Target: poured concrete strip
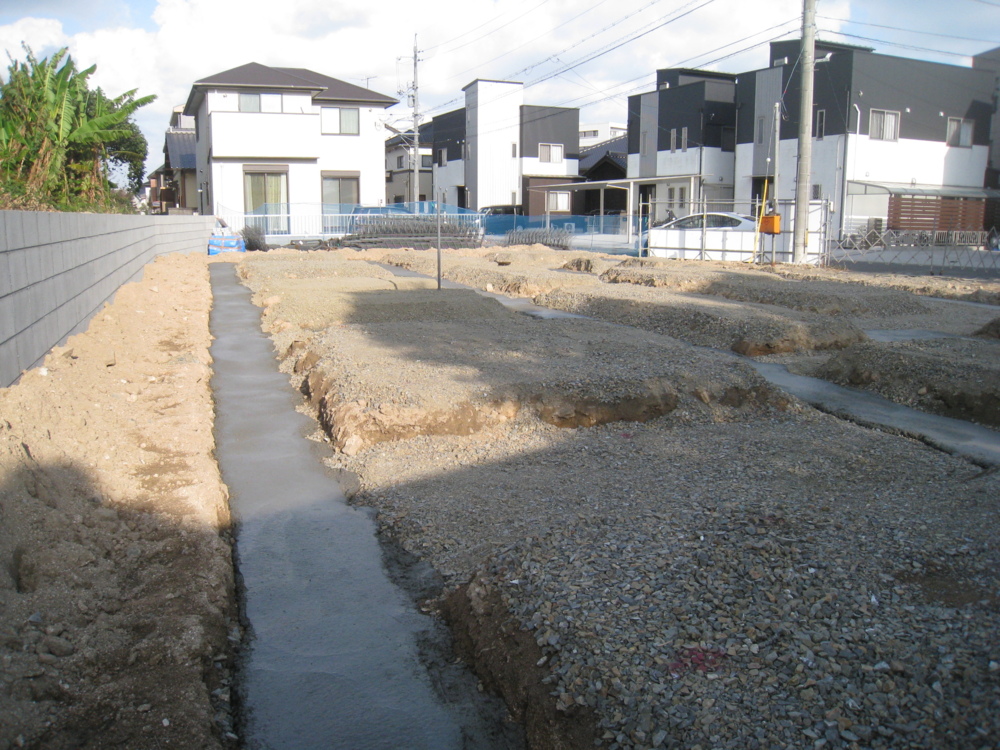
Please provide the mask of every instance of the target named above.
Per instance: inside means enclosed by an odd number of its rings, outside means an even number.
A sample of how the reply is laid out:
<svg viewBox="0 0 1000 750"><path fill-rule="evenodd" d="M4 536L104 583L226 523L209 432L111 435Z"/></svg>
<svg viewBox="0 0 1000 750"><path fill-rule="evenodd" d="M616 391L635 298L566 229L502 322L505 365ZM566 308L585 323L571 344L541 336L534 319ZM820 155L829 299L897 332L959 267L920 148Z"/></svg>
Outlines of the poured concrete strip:
<svg viewBox="0 0 1000 750"><path fill-rule="evenodd" d="M249 627L239 673L244 748L460 748L462 729L433 693L428 675L418 660L416 639L430 630L430 619L418 614L385 574L373 521L363 512L347 506L335 480L327 474L304 435L315 426L309 418L294 411L301 398L277 369L271 342L260 330L260 311L251 304L249 291L237 282L233 265L222 263L210 265L214 300L212 320L217 457L230 492L233 516L236 521L238 570L244 589L244 615Z"/></svg>
<svg viewBox="0 0 1000 750"><path fill-rule="evenodd" d="M977 464L987 466L1000 466L1000 433L972 423L918 411L865 392L839 386L823 380L792 374L782 365L749 360L751 364L770 382L821 410L863 425L888 428L923 441L946 452L966 458Z"/></svg>

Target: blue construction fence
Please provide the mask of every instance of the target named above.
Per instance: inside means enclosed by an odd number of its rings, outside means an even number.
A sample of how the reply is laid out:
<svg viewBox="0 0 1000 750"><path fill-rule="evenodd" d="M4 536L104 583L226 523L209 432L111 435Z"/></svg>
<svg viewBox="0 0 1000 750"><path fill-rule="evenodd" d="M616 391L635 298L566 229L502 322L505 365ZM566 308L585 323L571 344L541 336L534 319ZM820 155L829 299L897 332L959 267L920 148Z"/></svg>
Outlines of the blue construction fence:
<svg viewBox="0 0 1000 750"><path fill-rule="evenodd" d="M502 236L513 230L530 229L552 229L565 231L571 234L592 234L627 235L629 221L633 227L633 235L641 231L638 217L630 217L623 215L568 215L564 214L552 215L512 215L507 214L483 216L483 224L484 234ZM648 222L644 216L640 226L645 229Z"/></svg>
<svg viewBox="0 0 1000 750"><path fill-rule="evenodd" d="M529 216L518 214L489 214L437 201L423 201L374 206L351 204L297 204L277 203L263 204L252 212L244 213L222 211L221 215L231 227L238 230L244 226L256 226L269 235L316 236L329 236L351 234L360 222L365 222L380 217L431 217L439 213L460 224L476 223L486 236L503 236L515 229L552 229L565 231L571 234L627 235L630 221L633 236L646 228L647 220L618 214L598 215L576 215L558 214Z"/></svg>

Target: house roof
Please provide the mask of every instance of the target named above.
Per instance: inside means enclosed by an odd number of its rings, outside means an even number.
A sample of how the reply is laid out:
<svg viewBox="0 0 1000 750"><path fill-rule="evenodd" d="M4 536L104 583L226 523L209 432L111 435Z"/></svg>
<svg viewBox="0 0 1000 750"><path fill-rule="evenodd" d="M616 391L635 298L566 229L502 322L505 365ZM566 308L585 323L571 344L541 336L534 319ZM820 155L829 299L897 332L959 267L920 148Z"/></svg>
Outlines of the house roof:
<svg viewBox="0 0 1000 750"><path fill-rule="evenodd" d="M206 89L222 87L264 89L310 92L315 101L346 101L370 103L374 105L391 106L398 100L363 87L357 86L304 68L276 68L253 62L203 78L194 83L184 109L184 114L195 115Z"/></svg>
<svg viewBox="0 0 1000 750"><path fill-rule="evenodd" d="M276 68L275 70L294 76L315 85L324 87L322 91L314 96L315 100L330 101L360 101L384 104L388 106L397 103L398 100L363 87L348 83L307 69L295 68Z"/></svg>
<svg viewBox="0 0 1000 750"><path fill-rule="evenodd" d="M170 131L166 132L165 147L167 154L167 163L174 169L196 169L196 133L192 130L182 130L180 131Z"/></svg>
<svg viewBox="0 0 1000 750"><path fill-rule="evenodd" d="M407 131L398 133L386 140L386 146L387 150L399 145L412 145L413 132L412 128ZM419 131L421 147L425 147L429 148L433 145L434 135L433 120L420 125Z"/></svg>
<svg viewBox="0 0 1000 750"><path fill-rule="evenodd" d="M581 149L579 163L579 173L584 174L606 158L614 164L624 170L627 168L627 136L619 136Z"/></svg>

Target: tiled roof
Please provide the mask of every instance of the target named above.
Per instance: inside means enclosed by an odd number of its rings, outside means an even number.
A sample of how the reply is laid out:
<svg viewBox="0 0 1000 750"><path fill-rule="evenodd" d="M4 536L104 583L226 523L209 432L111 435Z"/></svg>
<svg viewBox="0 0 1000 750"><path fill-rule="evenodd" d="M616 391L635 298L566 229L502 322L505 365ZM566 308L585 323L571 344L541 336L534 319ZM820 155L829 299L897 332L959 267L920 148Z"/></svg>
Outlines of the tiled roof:
<svg viewBox="0 0 1000 750"><path fill-rule="evenodd" d="M253 62L197 80L193 86L183 113L194 115L206 88L223 87L270 89L311 92L316 101L343 101L362 102L385 106L395 104L397 100L386 95L302 68L276 68Z"/></svg>
<svg viewBox="0 0 1000 750"><path fill-rule="evenodd" d="M627 136L620 136L580 150L579 170L582 175L595 166L598 162L607 157L624 170L627 166Z"/></svg>
<svg viewBox="0 0 1000 750"><path fill-rule="evenodd" d="M314 99L326 101L344 100L353 101L369 101L389 104L393 104L399 101L391 97L380 94L369 89L352 84L305 69L297 68L275 68L275 70L289 74L306 81L313 85L325 87L320 93L314 96Z"/></svg>

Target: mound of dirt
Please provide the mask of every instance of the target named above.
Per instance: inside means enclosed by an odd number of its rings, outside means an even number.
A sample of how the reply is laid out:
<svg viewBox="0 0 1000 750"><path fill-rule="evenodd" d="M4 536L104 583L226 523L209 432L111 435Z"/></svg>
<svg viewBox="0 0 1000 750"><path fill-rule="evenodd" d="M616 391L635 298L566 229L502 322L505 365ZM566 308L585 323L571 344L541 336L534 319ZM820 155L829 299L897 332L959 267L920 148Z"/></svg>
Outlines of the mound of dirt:
<svg viewBox="0 0 1000 750"><path fill-rule="evenodd" d="M789 352L843 348L866 338L864 334L849 322L806 312L777 311L764 305L742 304L701 295L672 293L644 287L608 284L594 290L561 289L537 296L534 301L538 304L623 325L632 326L698 345L731 350L749 357Z"/></svg>
<svg viewBox="0 0 1000 750"><path fill-rule="evenodd" d="M758 304L764 304L823 315L873 317L923 313L928 309L915 296L899 291L859 285L832 285L826 281L796 281L751 269L690 268L687 261L675 261L672 265L659 264L636 267L627 262L604 273L601 279L610 283L627 283L666 288Z"/></svg>
<svg viewBox="0 0 1000 750"><path fill-rule="evenodd" d="M1000 426L1000 346L991 341L974 341L959 339L934 339L922 341L887 343L868 342L850 347L836 354L816 370L815 375L836 383L870 390L891 400L930 412L992 426Z"/></svg>
<svg viewBox="0 0 1000 750"><path fill-rule="evenodd" d="M986 338L991 338L1000 339L1000 318L996 318L983 326L983 327L976 331L974 335Z"/></svg>

